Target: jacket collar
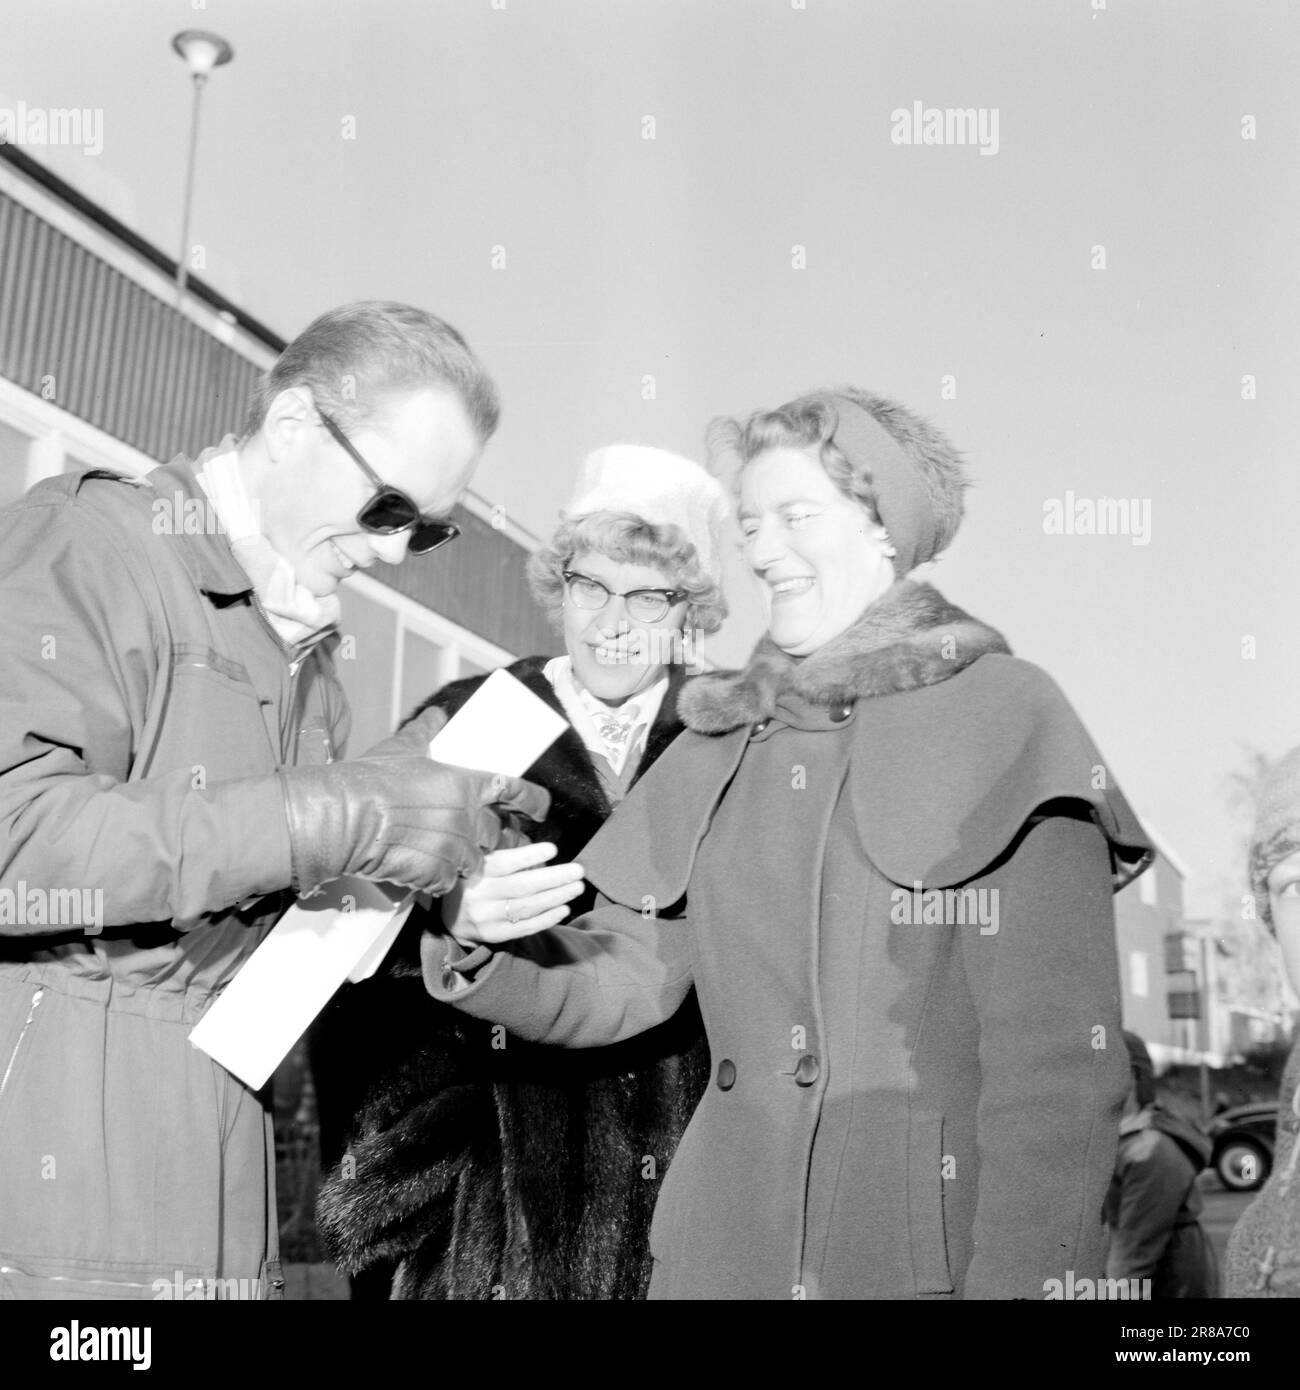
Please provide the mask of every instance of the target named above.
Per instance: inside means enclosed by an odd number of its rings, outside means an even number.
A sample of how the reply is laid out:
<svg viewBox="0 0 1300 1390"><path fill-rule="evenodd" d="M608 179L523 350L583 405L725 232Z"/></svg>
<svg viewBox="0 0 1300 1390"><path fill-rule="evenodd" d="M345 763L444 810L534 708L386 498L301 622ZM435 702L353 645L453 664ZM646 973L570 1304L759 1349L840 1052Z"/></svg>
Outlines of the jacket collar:
<svg viewBox="0 0 1300 1390"><path fill-rule="evenodd" d="M764 635L743 671L704 674L686 684L679 699L679 711L688 729L711 736L773 718L780 704L782 716L800 721L800 706L814 706L808 713L818 728L827 722L826 709L848 709L856 700L913 690L948 680L985 654L1011 652L1001 634L954 606L929 584L907 580L894 584L882 597L868 607L854 625L804 659L791 657Z"/></svg>
<svg viewBox="0 0 1300 1390"><path fill-rule="evenodd" d="M229 536L220 523L212 503L196 475L210 457L237 449L235 436L226 436L218 446L203 451L195 461L182 456L155 468L138 481L155 489L154 528L157 534L183 537L180 558L201 591L219 605L255 593L252 580L233 552ZM317 645L331 651L340 640L336 625L330 624L307 633L296 641L276 630L274 623L267 617L267 627L287 657L295 661L302 660Z"/></svg>
<svg viewBox="0 0 1300 1390"><path fill-rule="evenodd" d="M232 597L252 592L252 582L234 555L227 534L216 522L212 506L195 473L211 456L237 448L234 436L227 436L219 445L204 451L194 462L182 456L149 471L144 480L158 495L155 504L155 531L183 537L182 559L201 589L208 594ZM184 529L187 517L199 518L192 530Z"/></svg>

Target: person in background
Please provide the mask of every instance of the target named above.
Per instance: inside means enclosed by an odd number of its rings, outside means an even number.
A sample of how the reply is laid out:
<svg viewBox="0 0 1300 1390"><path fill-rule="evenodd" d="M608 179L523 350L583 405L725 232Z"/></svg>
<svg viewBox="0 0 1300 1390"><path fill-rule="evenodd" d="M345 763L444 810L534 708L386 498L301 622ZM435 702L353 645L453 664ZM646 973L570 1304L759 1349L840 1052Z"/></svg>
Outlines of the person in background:
<svg viewBox="0 0 1300 1390"><path fill-rule="evenodd" d="M334 1113L364 1106L345 1153L319 1195L318 1224L327 1247L364 1293L378 1283L398 1299L631 1299L644 1297L651 1270L648 1227L660 1184L707 1081L708 1053L694 996L647 1034L583 1054L531 1044L429 1000L419 975L418 944L423 931L459 921L483 930L512 923L520 894L541 894L553 923L593 902L572 859L683 729L676 705L694 637L717 629L726 613L721 591L720 527L727 509L724 491L698 464L657 449L614 445L590 456L557 532L529 563L533 594L564 635L563 656L523 658L507 669L569 721L569 729L525 774L551 793L551 816L530 834L538 843L495 851L479 874L410 923L386 979L350 991L328 1015L330 1039L320 1035L312 1058ZM481 677L449 684L420 707L450 716L479 688Z"/></svg>
<svg viewBox="0 0 1300 1390"><path fill-rule="evenodd" d="M332 665L341 581L355 570L432 550L458 533L447 517L498 422L496 388L459 333L431 313L393 302L361 302L323 314L284 350L252 402L245 435L133 479L97 469L49 478L0 514L0 1241L0 1298L155 1298L179 1287L280 1297L274 1139L268 1102L191 1045L189 1033L292 900L345 873L444 892L476 868L501 833L494 802L533 817L546 813L546 793L513 779L493 779L430 762L417 731L337 763L348 729L347 705Z"/></svg>
<svg viewBox="0 0 1300 1390"><path fill-rule="evenodd" d="M1297 1035L1281 1078L1273 1168L1268 1179L1239 1219L1229 1237L1226 1256L1226 1294L1230 1297L1300 1297L1300 1135L1300 1039ZM1299 746L1285 754L1270 771L1261 786L1250 852L1249 869L1256 913L1278 942L1284 971L1293 992L1300 994L1300 750Z"/></svg>
<svg viewBox="0 0 1300 1390"><path fill-rule="evenodd" d="M661 1192L650 1234L653 1299L1043 1298L1066 1275L1100 1277L1104 1264L1103 1207L1129 1069L1122 1043L1112 893L1148 864L1154 852L1071 706L1044 671L1011 655L1003 636L909 575L948 546L961 518L964 468L940 432L895 402L853 389L817 392L719 427L714 439L738 464L741 535L769 628L743 671L705 673L688 682L678 703L687 727L581 855L585 877L600 892L592 911L555 927L541 895L519 898L514 925L454 922L421 940L423 975L431 996L535 1040L582 1048L623 1041L671 1017L694 984L712 1053L713 1080L688 1127Z"/></svg>
<svg viewBox="0 0 1300 1390"><path fill-rule="evenodd" d="M1196 1177L1208 1164L1212 1147L1208 1139L1189 1124L1164 1110L1157 1102L1154 1069L1143 1039L1126 1030L1123 1035L1131 1060L1132 1086L1124 1107L1115 1172L1106 1199L1105 1215L1110 1237L1106 1271L1108 1279L1151 1279L1151 1296L1156 1299L1218 1297L1218 1272L1214 1251L1199 1220L1203 1204Z"/></svg>

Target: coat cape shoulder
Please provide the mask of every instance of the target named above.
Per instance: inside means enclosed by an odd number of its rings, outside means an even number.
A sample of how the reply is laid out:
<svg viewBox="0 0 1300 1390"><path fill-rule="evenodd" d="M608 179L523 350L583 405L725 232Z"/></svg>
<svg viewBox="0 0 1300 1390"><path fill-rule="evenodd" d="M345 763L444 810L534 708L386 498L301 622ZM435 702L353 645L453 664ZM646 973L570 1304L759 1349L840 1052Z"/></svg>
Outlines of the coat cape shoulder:
<svg viewBox="0 0 1300 1390"><path fill-rule="evenodd" d="M688 727L581 855L588 880L610 899L639 909L648 895L663 907L679 902L686 892L699 845L750 742L769 740L776 726L834 729L855 723L848 782L866 857L883 876L901 887L949 888L981 875L1005 854L1032 821L1050 814L1091 818L1109 842L1116 891L1147 867L1155 852L1095 744L1055 682L1039 667L1011 655L999 635L950 605L926 585L899 585L883 641L878 620L863 641L860 624L797 669L794 680L782 672L780 656L765 641L743 673L710 673L687 683L680 704Z"/></svg>

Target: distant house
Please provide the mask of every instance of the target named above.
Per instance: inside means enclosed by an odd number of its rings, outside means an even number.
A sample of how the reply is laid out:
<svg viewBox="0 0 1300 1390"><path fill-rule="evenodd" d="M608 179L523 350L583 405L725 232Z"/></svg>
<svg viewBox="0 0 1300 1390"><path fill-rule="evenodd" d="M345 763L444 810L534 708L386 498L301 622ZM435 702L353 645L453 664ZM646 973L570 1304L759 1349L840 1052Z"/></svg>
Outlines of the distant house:
<svg viewBox="0 0 1300 1390"><path fill-rule="evenodd" d="M1158 1070L1177 1062L1203 1062L1220 1067L1241 1049L1227 987L1221 950L1206 923L1187 923L1184 894L1188 869L1147 820L1146 831L1155 846L1155 864L1115 898L1115 940L1123 998L1123 1026L1144 1038Z"/></svg>
<svg viewBox="0 0 1300 1390"><path fill-rule="evenodd" d="M1227 932L1222 920L1206 918L1188 922L1188 930L1204 943L1206 991L1205 1047L1212 1062L1221 1057L1230 1062L1241 1059L1259 1049L1289 1042L1296 1014L1296 1001L1287 987L1276 953L1268 944L1261 925L1255 938Z"/></svg>
<svg viewBox="0 0 1300 1390"><path fill-rule="evenodd" d="M1187 920L1183 892L1188 870L1163 838L1145 821L1144 826L1158 852L1154 865L1115 899L1116 941L1121 976L1123 1024L1146 1041L1158 1070L1175 1063L1206 1063L1214 1068L1226 1065L1254 1049L1286 1037L1291 1021L1289 1009L1256 1007L1255 995L1242 976L1242 963L1233 959L1212 919Z"/></svg>
<svg viewBox="0 0 1300 1390"><path fill-rule="evenodd" d="M1204 1015L1208 996L1204 941L1188 930L1183 905L1187 868L1163 839L1144 822L1158 855L1150 869L1115 898L1116 942L1121 974L1123 1024L1146 1041L1158 1069L1173 1062L1198 1060L1210 1050L1211 1040Z"/></svg>

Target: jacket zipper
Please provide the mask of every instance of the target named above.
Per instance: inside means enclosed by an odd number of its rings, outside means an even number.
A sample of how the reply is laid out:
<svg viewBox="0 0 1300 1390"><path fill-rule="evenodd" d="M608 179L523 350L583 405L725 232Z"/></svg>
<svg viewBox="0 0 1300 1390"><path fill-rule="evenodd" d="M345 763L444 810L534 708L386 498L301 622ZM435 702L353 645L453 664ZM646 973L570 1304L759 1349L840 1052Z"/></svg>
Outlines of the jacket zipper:
<svg viewBox="0 0 1300 1390"><path fill-rule="evenodd" d="M293 653L291 647L280 635L271 622L262 603L255 590L250 592L250 597L255 608L261 618L268 633L285 656L291 660Z"/></svg>
<svg viewBox="0 0 1300 1390"><path fill-rule="evenodd" d="M289 675L288 710L293 724L297 723L297 695L299 671L316 644L295 658L296 649L283 639L273 626L257 594L254 590L249 596L266 629L288 661ZM280 728L276 745L277 762L282 763L292 752L291 748L287 753L284 746L284 731Z"/></svg>
<svg viewBox="0 0 1300 1390"><path fill-rule="evenodd" d="M21 1046L45 991L43 987L38 987L33 994L28 1014L13 1048L3 1076L0 1080L0 1098L2 1098Z"/></svg>

